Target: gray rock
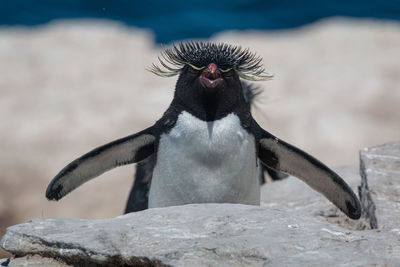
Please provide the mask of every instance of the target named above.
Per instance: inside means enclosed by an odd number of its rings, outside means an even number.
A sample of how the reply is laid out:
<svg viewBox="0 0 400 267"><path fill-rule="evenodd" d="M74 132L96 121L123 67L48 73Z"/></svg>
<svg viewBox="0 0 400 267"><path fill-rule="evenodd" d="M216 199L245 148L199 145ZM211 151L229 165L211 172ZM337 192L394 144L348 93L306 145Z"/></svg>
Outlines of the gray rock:
<svg viewBox="0 0 400 267"><path fill-rule="evenodd" d="M360 221L360 227L362 230L367 229L378 229L377 219L376 214L376 207L372 197L371 196L371 192L368 185L368 179L366 173L365 162L362 160L360 160L360 169L361 183L358 189L359 193L359 198L362 211Z"/></svg>
<svg viewBox="0 0 400 267"><path fill-rule="evenodd" d="M55 259L51 258L42 257L38 255L29 255L23 257L11 259L0 259L0 266L17 267L21 266L28 267L64 267L70 266Z"/></svg>
<svg viewBox="0 0 400 267"><path fill-rule="evenodd" d="M260 266L264 264L281 265L333 265L400 264L400 235L387 232L349 230L315 218L307 216L301 211L284 211L263 207L229 204L194 204L185 206L153 209L104 220L54 219L37 219L21 224L9 227L1 243L2 247L15 255L22 256L30 254L38 254L46 257L59 258L70 264L76 263L83 264L93 263L102 264L164 264L176 266Z"/></svg>
<svg viewBox="0 0 400 267"><path fill-rule="evenodd" d="M376 205L376 213L380 228L376 230L367 230L359 231L361 220L354 221L347 218L322 196L294 177L265 185L261 190L262 198L262 207L232 204L197 204L175 207L152 209L104 220L52 219L37 219L21 224L9 227L1 242L1 247L17 256L10 261L9 266L36 266L97 265L129 265L160 266L164 265L181 266L254 266L272 265L277 266L319 266L323 265L346 266L385 265L400 266L400 157L400 143L391 143L361 151L361 171L368 182L372 198ZM360 181L357 167L341 167L335 169L350 185L356 191Z"/></svg>
<svg viewBox="0 0 400 267"><path fill-rule="evenodd" d="M305 215L313 217L317 219L328 221L349 229L360 229L359 222L350 219L337 208L322 195L314 190L296 177L290 176L286 179L266 184L261 188L261 205L266 207L275 208L285 211L292 212L296 211ZM361 180L359 173L359 168L355 166L343 166L339 167L335 167L334 171L340 175L350 186L356 193Z"/></svg>
<svg viewBox="0 0 400 267"><path fill-rule="evenodd" d="M399 214L400 208L400 142L393 142L369 148L366 148L360 151L361 171L364 172L368 182L369 190L376 207L376 215L379 229L394 232L392 233L400 235L400 218Z"/></svg>

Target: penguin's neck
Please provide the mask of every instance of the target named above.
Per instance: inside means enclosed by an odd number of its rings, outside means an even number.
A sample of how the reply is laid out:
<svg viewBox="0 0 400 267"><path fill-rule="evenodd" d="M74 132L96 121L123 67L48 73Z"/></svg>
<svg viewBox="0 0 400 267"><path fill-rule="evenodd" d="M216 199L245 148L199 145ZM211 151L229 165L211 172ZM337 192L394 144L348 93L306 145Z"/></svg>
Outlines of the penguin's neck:
<svg viewBox="0 0 400 267"><path fill-rule="evenodd" d="M216 95L198 95L193 97L189 100L182 100L178 98L175 105L179 106L180 111L186 111L198 118L204 121L215 121L220 119L226 116L231 113L237 113L240 109L241 105L239 101L232 101L232 99L224 98L220 96Z"/></svg>
<svg viewBox="0 0 400 267"><path fill-rule="evenodd" d="M211 97L203 96L202 99L200 106L200 110L203 110L205 116L205 120L208 121L213 121L222 117L226 115L223 111L223 107L221 107L220 101L215 98L216 97Z"/></svg>

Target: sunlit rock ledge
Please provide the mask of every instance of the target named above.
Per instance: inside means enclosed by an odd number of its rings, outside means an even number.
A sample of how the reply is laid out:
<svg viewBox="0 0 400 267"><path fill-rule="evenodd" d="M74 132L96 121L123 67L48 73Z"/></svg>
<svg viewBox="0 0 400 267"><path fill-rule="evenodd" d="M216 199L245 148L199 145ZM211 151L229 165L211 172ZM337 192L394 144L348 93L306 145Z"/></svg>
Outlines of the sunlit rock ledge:
<svg viewBox="0 0 400 267"><path fill-rule="evenodd" d="M262 190L263 205L261 207L235 204L199 204L151 209L110 219L96 220L70 219L35 219L8 228L1 242L2 247L13 254L16 258L3 260L6 267L8 263L16 265L41 263L46 266L90 265L163 266L261 266L265 264L285 266L333 265L337 266L394 265L400 264L400 209L398 200L400 184L400 142L393 142L380 146L363 149L360 154L361 164L361 171L364 181L368 183L371 198L376 208L377 230L365 225L371 223L364 213L360 220L354 221L348 219L327 202L317 193L306 187L293 177L265 185ZM362 181L355 167L342 167L335 169L353 186Z"/></svg>

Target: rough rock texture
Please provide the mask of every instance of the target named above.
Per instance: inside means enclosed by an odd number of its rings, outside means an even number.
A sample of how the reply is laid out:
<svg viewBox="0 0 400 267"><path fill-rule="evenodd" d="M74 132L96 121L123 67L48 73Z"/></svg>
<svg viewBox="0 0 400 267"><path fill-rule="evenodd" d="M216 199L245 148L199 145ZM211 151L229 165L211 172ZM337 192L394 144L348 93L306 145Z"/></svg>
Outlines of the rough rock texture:
<svg viewBox="0 0 400 267"><path fill-rule="evenodd" d="M378 229L378 226L376 214L376 206L371 196L371 192L368 185L368 181L364 164L366 163L360 158L360 169L361 183L358 188L359 198L361 206L362 211L361 216L363 223L359 224L361 229Z"/></svg>
<svg viewBox="0 0 400 267"><path fill-rule="evenodd" d="M126 264L131 265L143 263L166 264L176 266L260 266L266 263L280 265L348 265L357 266L371 264L400 264L400 235L388 232L366 231L353 231L306 216L300 211L290 212L264 207L228 204L194 204L178 207L153 209L105 220L56 219L37 219L10 227L1 244L5 249L16 255L39 254L49 257L57 257L71 264L75 263Z"/></svg>
<svg viewBox="0 0 400 267"><path fill-rule="evenodd" d="M22 257L11 259L13 260L7 259L0 259L0 266L19 267L19 266L30 267L68 267L69 265L55 259L51 258L42 257L38 255L30 255Z"/></svg>
<svg viewBox="0 0 400 267"><path fill-rule="evenodd" d="M366 176L372 199L376 207L376 213L378 228L383 230L392 232L394 234L400 235L400 150L400 142L393 142L382 145L364 149L360 151L361 170Z"/></svg>
<svg viewBox="0 0 400 267"><path fill-rule="evenodd" d="M360 225L360 221L351 220L322 195L312 189L302 181L292 176L287 177L289 178L264 185L261 190L261 205L272 208L293 212L297 211L303 213L304 215L322 219L349 229L361 229ZM357 192L357 189L360 184L359 168L355 166L340 166L333 169L350 185L354 192Z"/></svg>
<svg viewBox="0 0 400 267"><path fill-rule="evenodd" d="M323 197L294 177L265 185L262 189L262 207L230 204L197 204L175 207L153 209L104 220L62 219L35 219L25 223L9 227L1 242L3 248L18 257L10 261L10 266L20 266L25 263L40 262L41 257L32 255L43 256L44 266L64 266L61 264L150 265L194 266L262 266L266 264L280 266L348 266L383 265L400 266L400 222L399 191L400 186L399 169L400 141L362 150L361 154L362 166L361 171L365 171L376 209L380 229L359 231L362 220L354 221L348 219ZM335 169L350 185L355 190L360 183L358 169L354 167L341 167ZM50 262L55 258L61 261Z"/></svg>

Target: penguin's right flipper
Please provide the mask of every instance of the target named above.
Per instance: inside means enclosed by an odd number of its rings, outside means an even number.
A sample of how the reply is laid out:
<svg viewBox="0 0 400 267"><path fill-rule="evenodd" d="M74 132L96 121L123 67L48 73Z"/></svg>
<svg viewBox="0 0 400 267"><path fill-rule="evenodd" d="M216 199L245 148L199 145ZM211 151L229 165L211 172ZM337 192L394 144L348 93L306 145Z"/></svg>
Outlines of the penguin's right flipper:
<svg viewBox="0 0 400 267"><path fill-rule="evenodd" d="M119 166L134 163L140 161L154 153L154 149L155 137L153 133L153 126L138 133L116 140L93 150L73 161L69 164L56 175L50 183L46 191L46 197L50 200L58 200L79 186L93 178L94 178L111 169Z"/></svg>
<svg viewBox="0 0 400 267"><path fill-rule="evenodd" d="M257 131L259 135L258 158L269 167L278 171L294 175L302 180L314 189L325 196L351 219L356 219L360 218L361 212L361 207L358 199L352 190L341 177L334 172L321 162L303 151L275 137L257 125Z"/></svg>

